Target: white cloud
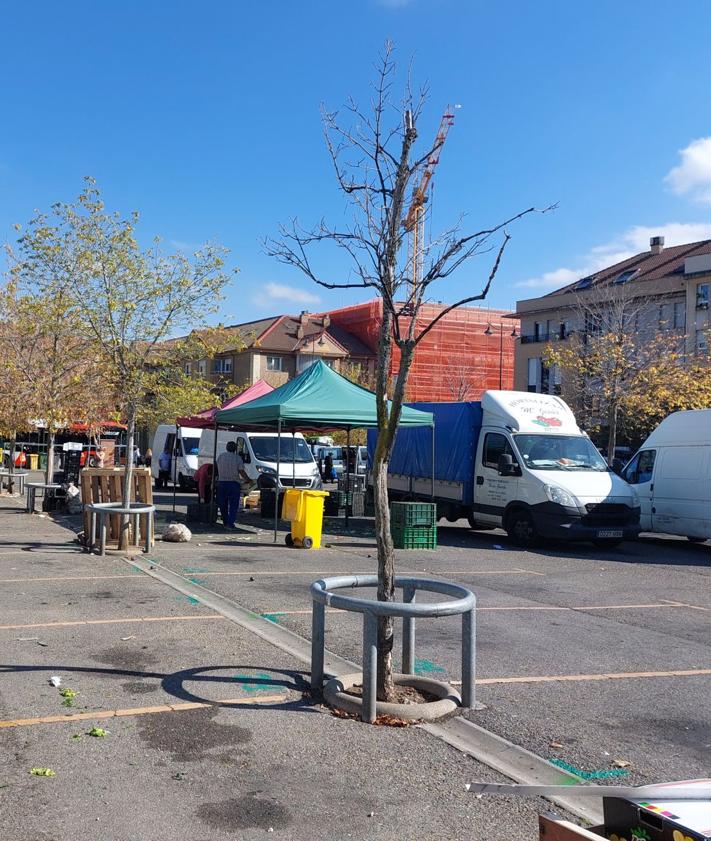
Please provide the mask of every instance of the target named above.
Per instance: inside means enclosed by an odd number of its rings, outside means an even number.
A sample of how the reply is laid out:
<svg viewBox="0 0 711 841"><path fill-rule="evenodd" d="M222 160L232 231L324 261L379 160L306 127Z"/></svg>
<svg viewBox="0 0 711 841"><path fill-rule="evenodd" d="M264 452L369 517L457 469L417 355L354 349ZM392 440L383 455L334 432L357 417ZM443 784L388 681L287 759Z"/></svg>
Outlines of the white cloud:
<svg viewBox="0 0 711 841"><path fill-rule="evenodd" d="M665 246L672 246L711 238L711 223L668 223L660 226L633 226L610 242L594 247L581 257L576 268L560 267L536 277L527 279L516 284L517 288L522 288L545 292L560 288L578 279L615 264L641 252L648 251L650 238L659 235L665 237Z"/></svg>
<svg viewBox="0 0 711 841"><path fill-rule="evenodd" d="M711 137L704 137L692 141L688 146L680 150L681 162L678 166L672 168L664 180L677 195L689 195L701 203L711 204Z"/></svg>
<svg viewBox="0 0 711 841"><path fill-rule="evenodd" d="M263 306L273 301L285 301L292 304L305 305L319 304L320 298L311 292L295 287L271 282L264 284L260 292L255 295L252 299L255 304Z"/></svg>
<svg viewBox="0 0 711 841"><path fill-rule="evenodd" d="M203 245L199 243L195 243L187 242L179 240L170 240L169 242L171 246L179 251L184 252L188 252L193 253L201 249Z"/></svg>

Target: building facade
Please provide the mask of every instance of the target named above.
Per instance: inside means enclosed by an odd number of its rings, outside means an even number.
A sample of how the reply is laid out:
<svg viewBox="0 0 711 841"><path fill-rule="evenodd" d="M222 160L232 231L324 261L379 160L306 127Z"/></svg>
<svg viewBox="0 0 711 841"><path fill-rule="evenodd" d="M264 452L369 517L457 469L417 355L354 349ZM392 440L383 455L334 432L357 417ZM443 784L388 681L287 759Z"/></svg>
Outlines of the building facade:
<svg viewBox="0 0 711 841"><path fill-rule="evenodd" d="M511 389L513 385L514 363L514 350L518 334L518 321L507 311L461 306L444 316L422 341L418 347L411 370L406 397L407 401L430 401L434 402L478 400L486 389ZM382 319L382 302L378 299L369 302L331 311L329 314L332 322L360 339L375 356ZM422 328L446 308L441 304L426 304L422 308L418 319ZM395 347L389 376L395 377L399 363L399 353Z"/></svg>
<svg viewBox="0 0 711 841"><path fill-rule="evenodd" d="M546 345L551 342L567 341L574 336L584 336L599 329L590 314L593 309L586 304L594 302L597 308L607 300L611 306L622 296L639 302L639 313L634 330L642 337L661 331L677 331L686 357L707 355L711 320L709 305L711 289L711 240L664 248L664 237L651 237L649 251L643 252L543 296L517 302L516 315L520 320L521 336L516 348L514 384L517 390L557 394L561 392L561 373L553 366L546 366Z"/></svg>

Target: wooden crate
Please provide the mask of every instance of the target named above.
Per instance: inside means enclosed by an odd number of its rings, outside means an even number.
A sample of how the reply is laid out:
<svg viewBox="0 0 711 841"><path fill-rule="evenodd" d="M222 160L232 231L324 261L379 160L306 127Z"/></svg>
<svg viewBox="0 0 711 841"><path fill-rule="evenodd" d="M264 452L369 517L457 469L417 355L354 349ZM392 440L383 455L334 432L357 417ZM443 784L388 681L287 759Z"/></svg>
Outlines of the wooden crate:
<svg viewBox="0 0 711 841"><path fill-rule="evenodd" d="M564 820L559 819L552 815L539 815L539 841L605 841L604 827L599 826L588 829L583 828Z"/></svg>
<svg viewBox="0 0 711 841"><path fill-rule="evenodd" d="M124 483L124 468L84 468L80 475L82 501L84 505L102 502L122 502ZM150 468L138 467L133 470L132 478L131 501L152 504L152 478ZM120 514L108 518L107 547L112 543L117 547L120 533ZM84 535L86 544L90 531L90 512L84 509ZM145 517L140 527L146 528Z"/></svg>

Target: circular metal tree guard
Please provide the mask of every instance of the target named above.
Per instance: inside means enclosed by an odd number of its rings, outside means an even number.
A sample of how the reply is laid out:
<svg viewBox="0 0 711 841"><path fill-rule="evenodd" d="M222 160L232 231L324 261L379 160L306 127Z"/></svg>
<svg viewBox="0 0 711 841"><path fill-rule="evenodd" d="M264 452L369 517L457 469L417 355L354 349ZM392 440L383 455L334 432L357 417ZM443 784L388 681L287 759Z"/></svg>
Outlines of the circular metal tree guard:
<svg viewBox="0 0 711 841"><path fill-rule="evenodd" d="M387 602L354 597L332 592L339 589L378 586L377 575L353 575L332 577L318 580L311 585L312 604L312 636L311 685L313 693L319 696L323 691L325 646L325 607L363 613L363 696L362 721L373 722L376 717L377 648L377 621L379 617L403 617L402 670L404 674L414 674L415 652L415 622L417 618L434 618L443 616L462 615L461 653L462 657L462 706L475 707L475 620L476 598L474 593L460 585L428 578L395 576L395 587L403 590L403 602ZM448 601L417 604L415 600L417 590L438 593L452 598Z"/></svg>

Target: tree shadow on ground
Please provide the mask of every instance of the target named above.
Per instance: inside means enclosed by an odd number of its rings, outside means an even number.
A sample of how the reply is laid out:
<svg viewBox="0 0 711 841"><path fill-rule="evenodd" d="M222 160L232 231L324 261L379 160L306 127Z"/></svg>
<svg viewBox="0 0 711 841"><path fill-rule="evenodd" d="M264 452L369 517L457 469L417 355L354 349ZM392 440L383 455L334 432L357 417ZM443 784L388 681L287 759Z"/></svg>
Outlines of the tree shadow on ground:
<svg viewBox="0 0 711 841"><path fill-rule="evenodd" d="M58 673L75 674L86 674L113 677L127 677L160 680L161 686L166 693L182 701L232 709L253 708L259 696L252 696L243 703L234 699L227 703L203 697L185 688L187 682L213 686L243 687L249 692L273 688L282 688L301 693L301 697L283 702L259 703L260 709L268 709L316 712L310 697L310 685L306 678L306 672L255 665L236 664L199 666L170 673L153 672L131 669L93 667L64 664L40 665L0 664L0 674L45 672L50 676ZM254 676L247 674L231 676L208 673L219 671L239 671L256 672Z"/></svg>

